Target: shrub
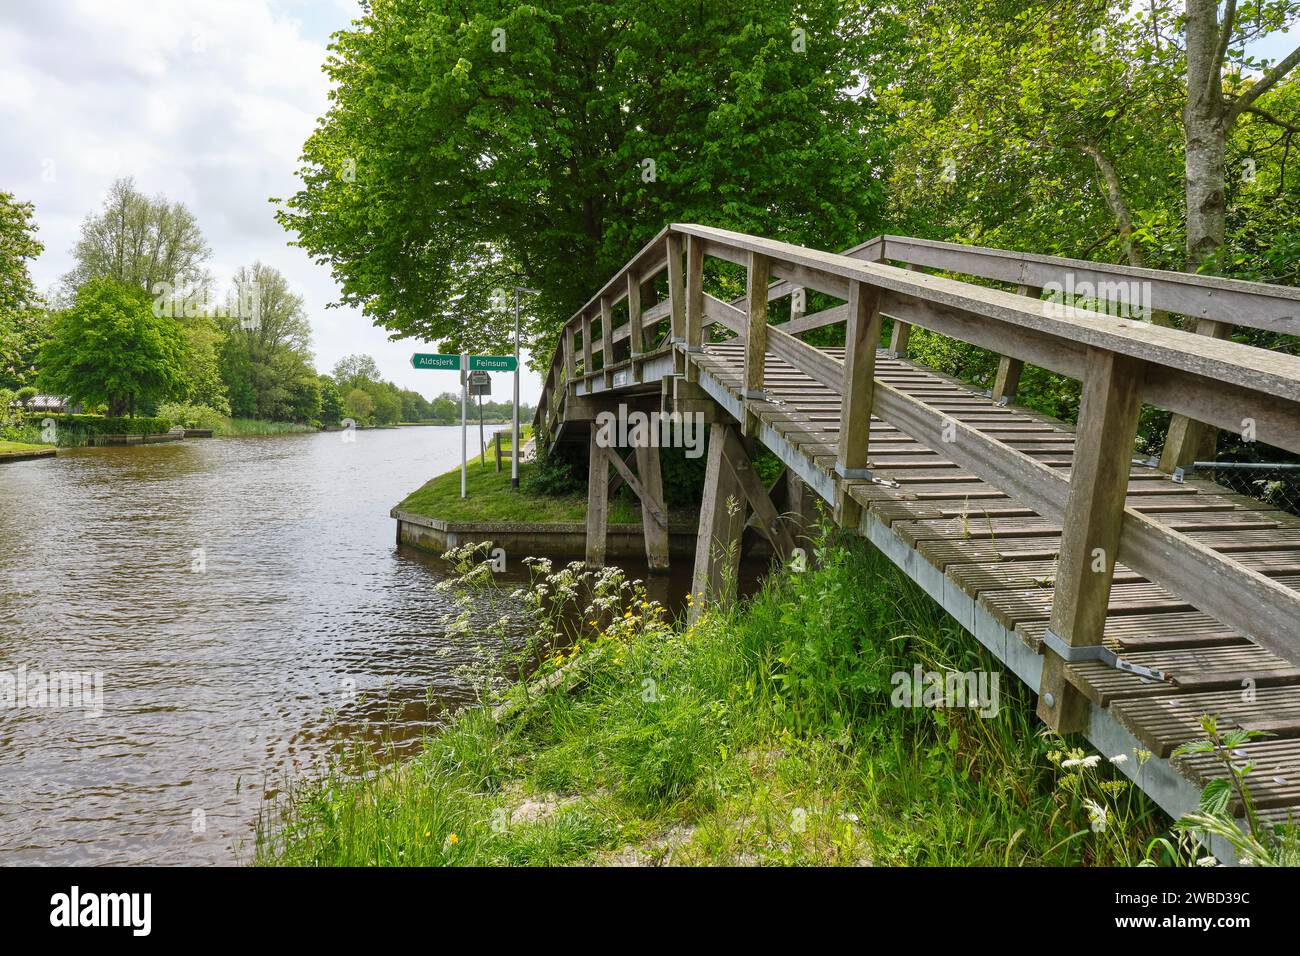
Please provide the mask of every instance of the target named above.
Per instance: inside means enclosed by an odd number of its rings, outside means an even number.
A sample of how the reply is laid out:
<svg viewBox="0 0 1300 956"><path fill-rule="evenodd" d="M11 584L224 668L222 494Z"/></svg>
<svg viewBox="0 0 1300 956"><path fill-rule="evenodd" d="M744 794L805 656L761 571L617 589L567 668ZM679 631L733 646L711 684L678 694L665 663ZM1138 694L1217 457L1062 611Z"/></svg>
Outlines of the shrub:
<svg viewBox="0 0 1300 956"><path fill-rule="evenodd" d="M205 405L182 403L167 403L159 406L157 413L158 417L185 428L220 430L225 425L225 418L219 411Z"/></svg>

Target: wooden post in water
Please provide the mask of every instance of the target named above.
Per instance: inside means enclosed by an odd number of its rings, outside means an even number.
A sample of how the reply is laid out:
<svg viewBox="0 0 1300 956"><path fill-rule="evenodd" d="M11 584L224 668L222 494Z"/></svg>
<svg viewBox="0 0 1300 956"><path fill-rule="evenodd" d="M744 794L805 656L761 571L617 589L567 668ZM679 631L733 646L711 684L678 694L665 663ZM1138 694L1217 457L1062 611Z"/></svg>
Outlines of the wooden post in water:
<svg viewBox="0 0 1300 956"><path fill-rule="evenodd" d="M643 528L649 571L666 571L669 567L669 543L668 510L664 502L662 475L658 447L648 446L637 446L634 451L643 494L642 506ZM663 516L662 522L657 518L656 513Z"/></svg>
<svg viewBox="0 0 1300 956"><path fill-rule="evenodd" d="M609 483L607 450L598 441L598 430L593 422L590 429L589 446L589 475L586 538L586 563L588 567L598 568L605 565Z"/></svg>
<svg viewBox="0 0 1300 956"><path fill-rule="evenodd" d="M1102 644L1115 562L1119 547L1129 475L1141 404L1144 370L1141 360L1089 347L1054 590L1049 630L1067 646L1092 646ZM1037 708L1038 716L1059 733L1073 733L1087 728L1088 700L1066 677L1066 661L1046 647Z"/></svg>

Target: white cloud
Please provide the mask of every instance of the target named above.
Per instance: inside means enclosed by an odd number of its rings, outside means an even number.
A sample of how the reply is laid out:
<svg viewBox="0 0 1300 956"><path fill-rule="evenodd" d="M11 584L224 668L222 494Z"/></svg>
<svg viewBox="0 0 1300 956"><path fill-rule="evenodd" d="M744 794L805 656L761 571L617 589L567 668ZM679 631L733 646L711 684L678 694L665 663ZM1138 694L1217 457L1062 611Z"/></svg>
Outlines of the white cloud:
<svg viewBox="0 0 1300 956"><path fill-rule="evenodd" d="M259 259L280 268L306 300L313 327L318 368L327 370L346 353L373 354L386 377L429 396L455 387L455 376L411 370L408 359L424 343L393 343L355 310L324 308L339 295L326 267L314 265L275 221L269 196L288 196L298 188L294 172L301 146L327 105L328 82L320 69L329 35L359 14L354 0L324 4L305 0L56 0L0 6L0 187L34 203L45 251L32 270L39 285L48 289L67 270L82 218L99 207L112 180L131 174L141 189L185 202L194 211L214 252L211 268L222 283L240 265ZM530 373L524 376L523 399L535 402L540 382ZM495 397L505 398L510 384L501 376Z"/></svg>

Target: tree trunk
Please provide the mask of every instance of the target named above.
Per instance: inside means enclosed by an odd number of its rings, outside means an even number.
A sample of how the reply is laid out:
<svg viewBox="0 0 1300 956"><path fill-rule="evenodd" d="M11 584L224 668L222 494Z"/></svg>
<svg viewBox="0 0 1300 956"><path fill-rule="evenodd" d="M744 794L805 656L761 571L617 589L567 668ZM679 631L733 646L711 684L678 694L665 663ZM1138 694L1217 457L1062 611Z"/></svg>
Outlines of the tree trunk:
<svg viewBox="0 0 1300 956"><path fill-rule="evenodd" d="M1227 110L1222 91L1220 29L1217 0L1186 0L1187 94L1183 120L1185 143L1185 178L1187 270L1193 271L1222 246L1225 235L1226 207L1224 188Z"/></svg>

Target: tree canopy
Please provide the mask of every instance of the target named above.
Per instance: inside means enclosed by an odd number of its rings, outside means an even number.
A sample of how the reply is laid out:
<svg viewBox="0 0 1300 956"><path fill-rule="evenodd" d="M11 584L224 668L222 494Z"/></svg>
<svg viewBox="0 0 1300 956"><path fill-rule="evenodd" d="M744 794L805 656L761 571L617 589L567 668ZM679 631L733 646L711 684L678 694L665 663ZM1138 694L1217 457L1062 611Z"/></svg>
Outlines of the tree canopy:
<svg viewBox="0 0 1300 956"><path fill-rule="evenodd" d="M53 394L66 395L75 402L107 405L111 416L134 414L138 406L162 400L184 387L185 340L178 323L170 317L155 314L150 296L141 287L106 278L88 280L78 290L73 305L55 315L50 339L40 353L40 386Z"/></svg>
<svg viewBox="0 0 1300 956"><path fill-rule="evenodd" d="M39 349L42 315L39 298L30 275L29 263L41 254L44 246L37 240L33 204L18 201L11 193L0 192L0 388L16 388L24 385L32 375L34 360Z"/></svg>
<svg viewBox="0 0 1300 956"><path fill-rule="evenodd" d="M549 0L525 6L470 0L454 11L415 0L376 0L354 29L336 35L325 70L334 84L331 108L303 149L300 191L280 204L279 218L311 255L332 268L344 300L393 333L477 350L504 346L513 317L492 295L518 283L540 288L529 336L549 344L556 328L606 276L669 221L698 221L816 244L847 244L881 225L883 137L870 99L861 95L862 73L876 55L866 5L828 0L740 0L722 5L670 0Z"/></svg>

